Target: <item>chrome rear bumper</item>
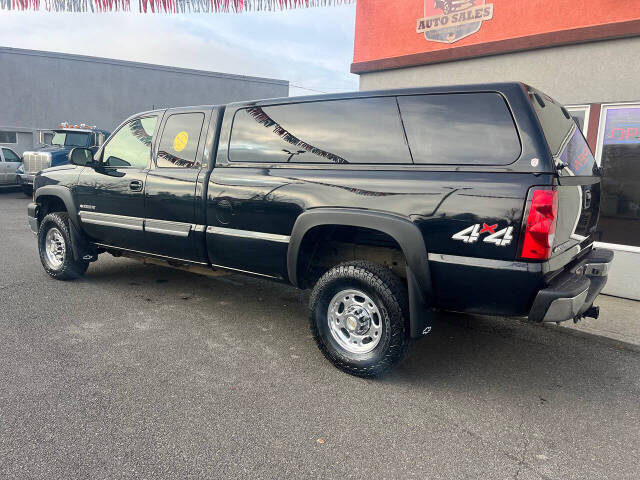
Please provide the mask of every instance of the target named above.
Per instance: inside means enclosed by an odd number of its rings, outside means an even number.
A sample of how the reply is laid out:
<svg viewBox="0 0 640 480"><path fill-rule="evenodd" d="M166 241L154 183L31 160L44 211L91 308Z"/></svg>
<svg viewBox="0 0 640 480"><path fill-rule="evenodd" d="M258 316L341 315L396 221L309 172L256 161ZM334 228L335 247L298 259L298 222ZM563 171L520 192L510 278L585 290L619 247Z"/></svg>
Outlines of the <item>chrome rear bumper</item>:
<svg viewBox="0 0 640 480"><path fill-rule="evenodd" d="M529 315L529 319L536 322L559 322L579 318L592 306L595 299L605 286L613 255L613 251L602 249L594 249L588 254L576 265L553 280L549 286L538 293L534 301Z"/></svg>

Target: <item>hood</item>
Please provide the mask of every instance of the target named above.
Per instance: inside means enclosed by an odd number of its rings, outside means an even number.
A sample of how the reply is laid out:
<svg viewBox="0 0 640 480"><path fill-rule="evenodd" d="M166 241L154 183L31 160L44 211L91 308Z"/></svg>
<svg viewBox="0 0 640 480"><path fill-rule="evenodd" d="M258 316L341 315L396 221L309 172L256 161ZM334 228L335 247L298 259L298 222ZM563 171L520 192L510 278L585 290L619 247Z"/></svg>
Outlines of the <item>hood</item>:
<svg viewBox="0 0 640 480"><path fill-rule="evenodd" d="M66 163L68 164L59 165L48 168L42 171L51 172L65 170L74 169L78 166L71 164Z"/></svg>
<svg viewBox="0 0 640 480"><path fill-rule="evenodd" d="M32 151L39 152L48 152L52 154L56 153L60 153L67 154L70 152L73 147L69 146L57 146L49 145L44 147L32 150Z"/></svg>

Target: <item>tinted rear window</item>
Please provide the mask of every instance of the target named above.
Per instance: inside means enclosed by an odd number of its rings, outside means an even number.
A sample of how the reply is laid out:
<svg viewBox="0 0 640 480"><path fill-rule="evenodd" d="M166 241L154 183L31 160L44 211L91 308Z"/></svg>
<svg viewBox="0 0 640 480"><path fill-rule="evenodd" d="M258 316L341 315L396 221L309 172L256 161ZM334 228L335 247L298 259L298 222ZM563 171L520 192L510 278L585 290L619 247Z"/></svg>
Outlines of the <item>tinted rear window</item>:
<svg viewBox="0 0 640 480"><path fill-rule="evenodd" d="M589 176L597 174L596 164L592 153L578 125L568 112L564 110L549 97L539 92L531 90L531 101L541 125L546 139L552 154L558 163L566 165L572 174Z"/></svg>
<svg viewBox="0 0 640 480"><path fill-rule="evenodd" d="M520 156L521 150L520 140L509 109L503 97L496 93L472 93L470 94L449 94L406 96L398 97L402 117L414 162L418 164L503 165L512 163Z"/></svg>
<svg viewBox="0 0 640 480"><path fill-rule="evenodd" d="M384 97L325 101L283 105L255 107L238 110L234 117L229 149L229 159L234 162L289 163L384 164L412 163L404 137L395 97Z"/></svg>

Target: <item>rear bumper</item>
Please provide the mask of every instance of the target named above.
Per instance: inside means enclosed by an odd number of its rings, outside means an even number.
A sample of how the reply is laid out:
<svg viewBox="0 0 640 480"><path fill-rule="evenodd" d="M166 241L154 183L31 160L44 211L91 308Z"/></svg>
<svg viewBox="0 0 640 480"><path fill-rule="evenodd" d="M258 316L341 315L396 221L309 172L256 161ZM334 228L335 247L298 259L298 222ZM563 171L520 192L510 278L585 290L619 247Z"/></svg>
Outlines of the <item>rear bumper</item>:
<svg viewBox="0 0 640 480"><path fill-rule="evenodd" d="M614 255L612 251L603 249L594 249L570 269L554 279L549 286L538 293L534 301L529 316L529 320L537 322L560 322L581 317L593 304L595 299L605 286L608 274Z"/></svg>

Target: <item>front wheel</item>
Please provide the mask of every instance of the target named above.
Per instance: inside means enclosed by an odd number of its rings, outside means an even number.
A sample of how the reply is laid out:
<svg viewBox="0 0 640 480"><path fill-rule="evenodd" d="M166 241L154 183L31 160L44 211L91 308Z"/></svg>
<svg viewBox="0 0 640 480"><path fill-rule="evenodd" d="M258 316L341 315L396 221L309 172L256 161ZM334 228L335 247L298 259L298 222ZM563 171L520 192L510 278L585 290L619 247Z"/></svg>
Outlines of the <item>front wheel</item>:
<svg viewBox="0 0 640 480"><path fill-rule="evenodd" d="M33 196L33 187L30 185L24 185L24 183L21 187L22 190L25 195L31 197Z"/></svg>
<svg viewBox="0 0 640 480"><path fill-rule="evenodd" d="M83 275L86 271L88 267L88 262L81 260L76 260L71 247L71 238L68 225L69 220L67 212L55 212L45 216L41 223L38 235L38 243L41 262L45 270L51 277L61 280L69 280L77 278Z"/></svg>
<svg viewBox="0 0 640 480"><path fill-rule="evenodd" d="M406 323L408 316L408 303L406 289L398 277L385 267L366 261L355 261L336 266L324 274L314 287L310 301L311 316L310 321L312 334L324 356L340 369L352 375L368 378L381 376L404 358L408 352L409 338Z"/></svg>

